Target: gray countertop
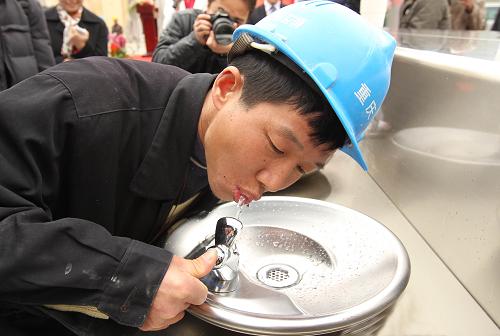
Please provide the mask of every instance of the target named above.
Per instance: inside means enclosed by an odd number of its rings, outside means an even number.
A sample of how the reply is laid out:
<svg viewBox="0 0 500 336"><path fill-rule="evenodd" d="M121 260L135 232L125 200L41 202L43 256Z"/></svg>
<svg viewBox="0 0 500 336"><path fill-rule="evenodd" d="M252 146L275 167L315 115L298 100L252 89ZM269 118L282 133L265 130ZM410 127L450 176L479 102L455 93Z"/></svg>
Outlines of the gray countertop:
<svg viewBox="0 0 500 336"><path fill-rule="evenodd" d="M304 181L287 192L293 195L318 198L343 205L359 211L382 223L398 236L405 246L409 254L412 266L412 271L409 283L406 289L384 327L378 334L379 336L414 335L427 335L431 336L446 335L454 336L465 335L482 335L486 336L500 335L498 328L428 244L414 227L406 219L377 184L351 160L342 153L338 153L336 158L326 166L323 175L309 177L310 181ZM325 190L323 195L315 194L321 189ZM331 190L327 193L325 185L330 186Z"/></svg>

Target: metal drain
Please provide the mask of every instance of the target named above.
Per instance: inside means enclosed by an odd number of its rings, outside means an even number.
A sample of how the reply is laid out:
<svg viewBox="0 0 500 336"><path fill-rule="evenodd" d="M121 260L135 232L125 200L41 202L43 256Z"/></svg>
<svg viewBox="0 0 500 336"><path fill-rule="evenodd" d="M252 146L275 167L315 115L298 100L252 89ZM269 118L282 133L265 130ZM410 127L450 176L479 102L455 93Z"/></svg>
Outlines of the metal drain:
<svg viewBox="0 0 500 336"><path fill-rule="evenodd" d="M299 281L299 275L298 271L294 268L290 266L283 264L272 264L262 267L257 273L257 277L259 281L268 286L276 288L280 288L289 287L298 283Z"/></svg>

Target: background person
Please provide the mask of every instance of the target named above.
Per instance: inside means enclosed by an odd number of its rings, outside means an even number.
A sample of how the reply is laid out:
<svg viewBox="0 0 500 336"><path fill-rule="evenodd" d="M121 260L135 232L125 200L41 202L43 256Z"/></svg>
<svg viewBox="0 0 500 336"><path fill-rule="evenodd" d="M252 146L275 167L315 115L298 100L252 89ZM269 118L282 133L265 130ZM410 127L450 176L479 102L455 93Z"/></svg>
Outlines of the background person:
<svg viewBox="0 0 500 336"><path fill-rule="evenodd" d="M476 1L478 0L450 0L451 24L451 28L455 30L484 30L486 26L486 22L485 17L486 13L485 8L485 4L484 0Z"/></svg>
<svg viewBox="0 0 500 336"><path fill-rule="evenodd" d="M206 9L207 5L207 0L155 0L155 5L158 9L158 15L157 20L158 28L158 32L162 32L168 25L171 19L173 14L179 11L194 8L202 10Z"/></svg>
<svg viewBox="0 0 500 336"><path fill-rule="evenodd" d="M359 14L360 12L360 0L332 0L332 1L340 4L349 8ZM371 0L367 0L369 1Z"/></svg>
<svg viewBox="0 0 500 336"><path fill-rule="evenodd" d="M401 6L399 28L418 29L438 29L445 30L451 28L451 21L448 0L405 0Z"/></svg>
<svg viewBox="0 0 500 336"><path fill-rule="evenodd" d="M0 91L4 90L21 81L33 75L50 67L55 64L51 49L47 28L43 12L38 2L34 0L0 0Z"/></svg>
<svg viewBox="0 0 500 336"><path fill-rule="evenodd" d="M57 63L70 59L82 58L92 56L107 56L108 50L108 29L104 21L83 6L83 0L60 0L58 5L48 9L45 13L51 41L54 56Z"/></svg>
<svg viewBox="0 0 500 336"><path fill-rule="evenodd" d="M258 22L266 16L283 7L284 6L281 2L280 0L264 0L263 4L255 8L251 13L247 23L250 24L254 24Z"/></svg>
<svg viewBox="0 0 500 336"><path fill-rule="evenodd" d="M348 8L349 8L359 14L360 14L360 0L328 0L330 1L341 4L342 5ZM305 1L311 1L309 0L298 0L298 2ZM372 1L370 0L365 0L368 1Z"/></svg>
<svg viewBox="0 0 500 336"><path fill-rule="evenodd" d="M217 73L224 69L227 65L227 55L233 43L225 45L217 42L212 27L211 16L222 10L234 21L234 28L246 23L250 12L254 9L255 4L255 0L210 0L206 12L196 9L191 9L179 12L173 15L171 22L163 32L159 42L153 54L153 62L174 65L193 73L207 72L208 73Z"/></svg>

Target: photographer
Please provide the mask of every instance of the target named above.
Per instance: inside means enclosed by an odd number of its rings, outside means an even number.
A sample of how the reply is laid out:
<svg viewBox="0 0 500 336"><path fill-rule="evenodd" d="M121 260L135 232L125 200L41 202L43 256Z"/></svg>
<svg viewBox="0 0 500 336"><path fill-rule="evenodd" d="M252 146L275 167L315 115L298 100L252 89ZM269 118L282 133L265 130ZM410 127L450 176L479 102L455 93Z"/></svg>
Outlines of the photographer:
<svg viewBox="0 0 500 336"><path fill-rule="evenodd" d="M181 11L175 14L167 27L163 32L153 55L153 62L174 65L193 73L218 73L227 66L226 56L231 47L230 36L234 29L247 21L249 14L255 7L255 0L209 0L206 12L196 9Z"/></svg>

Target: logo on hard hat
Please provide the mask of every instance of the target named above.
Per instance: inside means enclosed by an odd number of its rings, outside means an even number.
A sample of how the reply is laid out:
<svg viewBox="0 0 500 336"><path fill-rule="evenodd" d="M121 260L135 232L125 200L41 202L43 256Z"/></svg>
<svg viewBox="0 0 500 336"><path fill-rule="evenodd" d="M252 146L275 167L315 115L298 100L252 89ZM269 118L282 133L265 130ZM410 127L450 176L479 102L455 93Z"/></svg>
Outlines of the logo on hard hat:
<svg viewBox="0 0 500 336"><path fill-rule="evenodd" d="M372 91L371 90L366 83L362 83L360 87L357 91L354 92L354 94L358 100L361 104L364 107L365 103L371 96ZM366 114L368 120L371 119L376 112L377 110L377 106L376 101L372 99L369 105L365 109Z"/></svg>
<svg viewBox="0 0 500 336"><path fill-rule="evenodd" d="M289 15L281 15L283 16L276 18L279 23L287 25L296 29L302 27L306 21L303 17L296 16L292 14L287 14Z"/></svg>

